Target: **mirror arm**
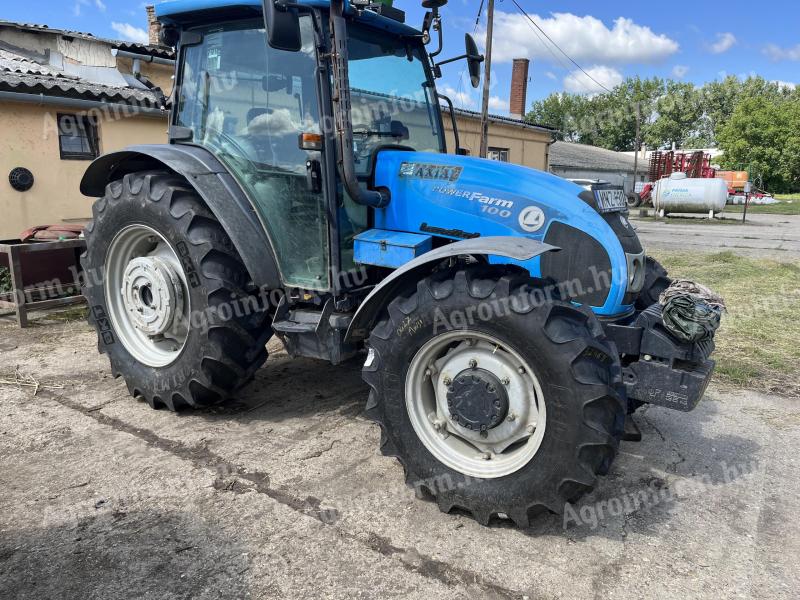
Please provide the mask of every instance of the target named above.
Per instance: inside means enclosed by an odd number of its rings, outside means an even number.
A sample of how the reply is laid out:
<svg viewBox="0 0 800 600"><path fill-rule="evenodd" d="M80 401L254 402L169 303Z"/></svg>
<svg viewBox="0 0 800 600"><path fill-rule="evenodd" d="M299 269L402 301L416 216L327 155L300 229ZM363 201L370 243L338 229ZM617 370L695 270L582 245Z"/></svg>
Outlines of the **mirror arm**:
<svg viewBox="0 0 800 600"><path fill-rule="evenodd" d="M444 60L439 62L435 64L436 67L440 67L443 65L455 62L464 59L469 58L469 54L464 54L456 57Z"/></svg>
<svg viewBox="0 0 800 600"><path fill-rule="evenodd" d="M455 62L460 60L467 59L474 59L482 63L485 59L484 55L473 56L468 54L464 54L453 58L447 59L434 64L434 68L439 69L443 65Z"/></svg>

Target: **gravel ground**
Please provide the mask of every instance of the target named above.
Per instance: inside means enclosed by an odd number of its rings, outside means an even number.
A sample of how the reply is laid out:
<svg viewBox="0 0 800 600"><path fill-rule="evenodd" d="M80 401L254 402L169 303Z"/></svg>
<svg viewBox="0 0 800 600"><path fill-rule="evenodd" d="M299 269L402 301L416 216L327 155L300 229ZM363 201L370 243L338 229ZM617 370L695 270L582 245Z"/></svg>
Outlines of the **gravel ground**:
<svg viewBox="0 0 800 600"><path fill-rule="evenodd" d="M677 598L796 598L800 596L800 463L800 408L795 400L712 388L696 411L687 415L653 407L636 414L645 437L641 443L626 443L609 476L566 517L542 516L529 530L516 530L501 523L487 529L460 515L445 515L404 487L401 466L377 452L379 431L362 416L366 393L356 362L336 368L310 360L291 360L278 348L239 401L217 410L177 415L153 410L128 396L125 384L110 377L107 360L96 353L94 333L83 323L46 324L22 331L0 318L0 379L12 376L16 368L40 382L40 390L0 383L0 598L431 598Z"/></svg>
<svg viewBox="0 0 800 600"><path fill-rule="evenodd" d="M716 252L728 250L754 258L769 258L777 260L800 258L800 215L748 214L746 224L732 223L711 223L701 215L677 215L685 218L669 222L639 219L639 210L634 208L631 212L631 218L644 245L649 249L683 250L702 252ZM740 220L742 215L733 213L725 213L725 219Z"/></svg>

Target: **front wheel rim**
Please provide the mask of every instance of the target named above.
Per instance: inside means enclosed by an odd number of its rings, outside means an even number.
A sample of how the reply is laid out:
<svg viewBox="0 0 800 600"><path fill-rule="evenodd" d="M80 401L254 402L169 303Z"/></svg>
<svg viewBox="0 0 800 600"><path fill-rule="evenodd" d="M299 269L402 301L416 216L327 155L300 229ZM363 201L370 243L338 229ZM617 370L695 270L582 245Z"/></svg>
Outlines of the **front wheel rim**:
<svg viewBox="0 0 800 600"><path fill-rule="evenodd" d="M106 256L105 292L109 316L119 339L129 353L140 363L156 368L166 367L176 361L185 346L188 337L190 308L189 289L181 263L175 250L159 232L145 224L128 225L116 235L109 246Z"/></svg>
<svg viewBox="0 0 800 600"><path fill-rule="evenodd" d="M456 471L469 476L488 479L501 477L515 473L531 461L541 446L546 424L546 406L540 383L529 363L505 343L488 334L471 331L451 331L435 337L422 346L411 361L406 378L405 390L406 408L414 430L423 444L439 462ZM476 404L479 408L486 421L478 422L473 419ZM472 388L480 390L475 402L470 401ZM465 416L461 410L466 404L471 412Z"/></svg>

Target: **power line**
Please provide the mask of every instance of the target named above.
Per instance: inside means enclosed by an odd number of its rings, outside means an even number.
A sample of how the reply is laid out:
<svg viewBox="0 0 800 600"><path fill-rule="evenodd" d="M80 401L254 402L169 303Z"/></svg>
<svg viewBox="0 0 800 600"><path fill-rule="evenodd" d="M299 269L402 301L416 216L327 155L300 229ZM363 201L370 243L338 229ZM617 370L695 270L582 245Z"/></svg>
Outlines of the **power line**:
<svg viewBox="0 0 800 600"><path fill-rule="evenodd" d="M473 35L475 35L478 29L480 23L480 19L482 14L485 0L481 0L476 17L475 25L473 31ZM460 97L463 84L463 78L465 71L463 67L459 74L459 81L458 85L456 89L456 93L457 97Z"/></svg>
<svg viewBox="0 0 800 600"><path fill-rule="evenodd" d="M516 0L512 0L512 2L516 7L545 37L548 40L576 67L588 78L601 88L607 92L612 93L611 90L602 84L593 77L573 59L555 42L549 36L520 5Z"/></svg>

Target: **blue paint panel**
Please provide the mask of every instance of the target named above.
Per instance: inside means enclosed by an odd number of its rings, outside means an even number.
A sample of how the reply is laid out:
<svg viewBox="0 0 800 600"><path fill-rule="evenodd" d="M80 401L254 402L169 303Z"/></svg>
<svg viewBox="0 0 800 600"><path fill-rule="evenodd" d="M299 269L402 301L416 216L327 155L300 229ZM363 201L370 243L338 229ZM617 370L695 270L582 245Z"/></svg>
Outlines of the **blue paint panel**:
<svg viewBox="0 0 800 600"><path fill-rule="evenodd" d="M408 262L432 249L432 236L374 229L364 232L355 237L354 258L356 263L392 268L399 268Z"/></svg>
<svg viewBox="0 0 800 600"><path fill-rule="evenodd" d="M376 167L375 184L391 190L391 201L387 208L375 211L375 228L421 233L454 239L462 239L470 235L491 236L524 236L542 241L552 223L559 221L581 230L595 238L608 251L612 268L612 287L604 306L593 308L597 314L607 316L625 313L630 308L622 302L627 286L627 261L620 242L611 228L595 210L580 199L581 187L551 174L512 164L471 157L387 150L380 153ZM520 263L535 276L541 275L540 259ZM493 257L491 262L508 262L500 257Z"/></svg>

